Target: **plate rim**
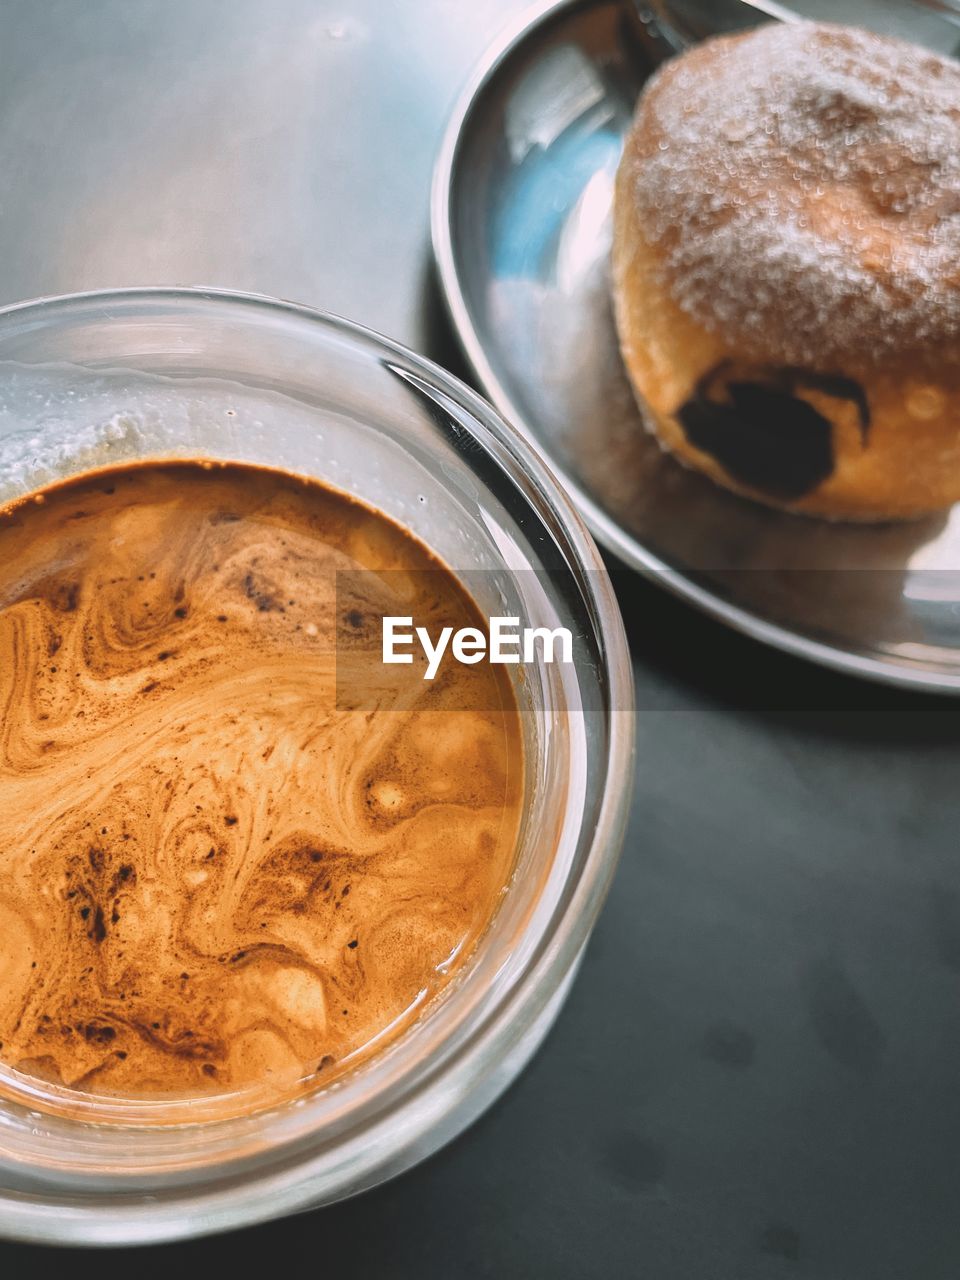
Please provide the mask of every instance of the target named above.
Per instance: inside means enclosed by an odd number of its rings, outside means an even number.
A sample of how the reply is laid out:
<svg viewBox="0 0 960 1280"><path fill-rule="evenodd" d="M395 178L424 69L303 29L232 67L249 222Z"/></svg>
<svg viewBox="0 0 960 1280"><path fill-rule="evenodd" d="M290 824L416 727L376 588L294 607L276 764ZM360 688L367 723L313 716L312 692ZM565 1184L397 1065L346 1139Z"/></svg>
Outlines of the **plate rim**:
<svg viewBox="0 0 960 1280"><path fill-rule="evenodd" d="M479 100L508 59L540 28L561 15L613 0L537 0L502 29L479 60L454 103L435 161L430 196L431 244L441 292L460 346L484 394L535 451L577 508L597 541L627 566L740 633L765 644L828 669L897 688L960 696L960 672L954 675L846 649L801 634L732 603L686 576L688 571L670 566L622 529L543 445L492 367L474 322L459 270L452 229L453 195L462 140ZM763 10L762 0L750 0L750 8Z"/></svg>

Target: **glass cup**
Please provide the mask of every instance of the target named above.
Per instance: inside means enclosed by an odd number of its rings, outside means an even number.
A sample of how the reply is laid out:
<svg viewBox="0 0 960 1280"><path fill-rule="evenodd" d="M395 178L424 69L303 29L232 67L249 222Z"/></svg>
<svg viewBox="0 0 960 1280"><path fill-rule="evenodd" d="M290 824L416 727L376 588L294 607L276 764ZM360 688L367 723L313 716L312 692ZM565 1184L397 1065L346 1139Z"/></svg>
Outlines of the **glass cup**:
<svg viewBox="0 0 960 1280"><path fill-rule="evenodd" d="M467 583L485 614L510 612L568 627L576 639L575 662L514 668L526 750L526 802L514 877L499 909L461 975L383 1050L330 1085L264 1109L237 1097L147 1101L82 1094L0 1067L0 1234L28 1240L93 1244L153 1242L218 1231L343 1198L407 1169L462 1130L513 1080L539 1045L560 1008L611 879L623 835L632 782L633 706L631 671L620 614L599 554L581 521L538 456L481 398L437 366L360 327L292 304L207 290L143 289L39 300L0 311L0 501L94 468L144 459L209 458L265 465L316 477L377 507L418 535Z"/></svg>

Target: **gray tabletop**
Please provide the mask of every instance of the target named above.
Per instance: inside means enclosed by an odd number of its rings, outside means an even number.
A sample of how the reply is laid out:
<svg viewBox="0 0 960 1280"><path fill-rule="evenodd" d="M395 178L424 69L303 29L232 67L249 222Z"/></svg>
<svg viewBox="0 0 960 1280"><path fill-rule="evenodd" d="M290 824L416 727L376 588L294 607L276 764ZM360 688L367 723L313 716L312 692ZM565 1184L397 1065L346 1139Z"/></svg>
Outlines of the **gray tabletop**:
<svg viewBox="0 0 960 1280"><path fill-rule="evenodd" d="M413 1173L346 1205L221 1238L115 1257L71 1256L72 1270L126 1266L145 1276L235 1267L367 1277L702 1277L715 1280L808 1276L829 1280L954 1280L960 1270L960 843L956 801L960 730L955 704L882 692L813 670L730 634L628 574L616 575L635 656L639 706L638 790L620 874L568 1006L536 1061L506 1097L464 1137ZM457 367L428 264L427 205L432 162L447 112L472 63L518 4L507 0L3 0L0 10L0 301L75 289L145 283L203 283L261 291L325 307L370 325ZM17 1275L42 1262L38 1250L0 1245L0 1268Z"/></svg>

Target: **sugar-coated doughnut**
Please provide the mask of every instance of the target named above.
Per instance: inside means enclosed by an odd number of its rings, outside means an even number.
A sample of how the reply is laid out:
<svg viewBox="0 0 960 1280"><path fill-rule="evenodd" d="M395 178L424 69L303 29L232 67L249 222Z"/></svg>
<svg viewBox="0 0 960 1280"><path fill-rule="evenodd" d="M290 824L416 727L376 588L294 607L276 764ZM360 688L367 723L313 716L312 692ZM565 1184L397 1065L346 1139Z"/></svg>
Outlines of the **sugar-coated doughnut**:
<svg viewBox="0 0 960 1280"><path fill-rule="evenodd" d="M652 431L675 456L733 490L781 507L836 519L876 520L917 516L960 500L960 64L899 40L834 25L801 22L766 25L749 33L707 41L662 67L643 92L617 177L612 287L624 361Z"/></svg>

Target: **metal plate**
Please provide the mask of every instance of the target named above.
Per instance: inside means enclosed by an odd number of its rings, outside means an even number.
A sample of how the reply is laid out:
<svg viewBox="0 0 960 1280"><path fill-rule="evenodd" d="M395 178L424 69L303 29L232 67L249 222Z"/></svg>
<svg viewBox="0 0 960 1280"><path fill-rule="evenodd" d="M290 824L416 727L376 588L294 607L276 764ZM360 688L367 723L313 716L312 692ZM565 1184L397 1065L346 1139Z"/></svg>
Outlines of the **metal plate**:
<svg viewBox="0 0 960 1280"><path fill-rule="evenodd" d="M441 283L465 351L490 399L543 451L571 493L598 539L628 565L650 575L700 607L754 637L832 667L891 683L960 693L960 508L918 522L867 526L840 525L779 513L735 497L665 456L645 429L622 368L608 297L612 186L624 135L640 88L655 63L625 5L607 0L554 0L530 13L491 50L455 112L437 165L433 201L433 236ZM950 49L957 29L921 26L917 38Z"/></svg>

